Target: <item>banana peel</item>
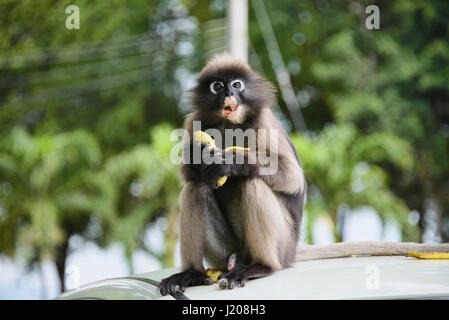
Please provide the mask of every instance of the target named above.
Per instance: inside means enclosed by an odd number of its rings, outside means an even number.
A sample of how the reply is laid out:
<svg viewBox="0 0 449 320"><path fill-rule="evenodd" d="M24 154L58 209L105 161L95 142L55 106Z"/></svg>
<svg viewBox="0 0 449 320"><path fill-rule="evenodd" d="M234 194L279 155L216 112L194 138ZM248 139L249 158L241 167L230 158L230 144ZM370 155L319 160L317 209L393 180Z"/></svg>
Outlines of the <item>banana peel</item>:
<svg viewBox="0 0 449 320"><path fill-rule="evenodd" d="M215 283L219 282L218 281L218 276L219 276L223 273L222 271L217 269L212 269L210 268L206 270L206 275Z"/></svg>
<svg viewBox="0 0 449 320"><path fill-rule="evenodd" d="M449 259L449 253L441 252L421 253L419 253L412 251L406 253L406 257L414 257L420 259Z"/></svg>
<svg viewBox="0 0 449 320"><path fill-rule="evenodd" d="M204 131L198 130L193 133L193 140L200 143L205 144L209 144L208 148L212 149L216 149L216 145L212 137ZM225 153L230 151L235 152L239 150L242 151L248 151L251 149L237 146L232 146L225 149L224 148ZM216 183L218 187L219 187L223 186L226 181L228 177L226 176L222 176L217 179Z"/></svg>

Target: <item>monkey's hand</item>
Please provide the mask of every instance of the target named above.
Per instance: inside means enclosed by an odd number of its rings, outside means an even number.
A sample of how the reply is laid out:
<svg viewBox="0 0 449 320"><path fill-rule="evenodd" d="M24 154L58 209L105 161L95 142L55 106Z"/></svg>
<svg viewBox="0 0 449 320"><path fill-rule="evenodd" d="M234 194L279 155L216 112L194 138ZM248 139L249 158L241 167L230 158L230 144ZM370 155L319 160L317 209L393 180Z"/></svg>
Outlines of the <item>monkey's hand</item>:
<svg viewBox="0 0 449 320"><path fill-rule="evenodd" d="M231 170L231 165L222 163L212 163L212 164L205 166L202 172L202 180L211 187L215 189L221 187L224 183L230 174Z"/></svg>
<svg viewBox="0 0 449 320"><path fill-rule="evenodd" d="M162 280L159 286L160 291L161 295L167 295L167 293L172 295L178 292L184 292L186 288L190 286L209 285L213 284L213 282L205 273L191 269L178 273L171 276Z"/></svg>
<svg viewBox="0 0 449 320"><path fill-rule="evenodd" d="M184 145L183 150L183 163L195 166L202 165L207 157L209 159L215 159L213 158L222 154L222 150L217 148L211 148L211 144L207 143L195 141L191 141L191 142Z"/></svg>
<svg viewBox="0 0 449 320"><path fill-rule="evenodd" d="M250 156L247 148L232 147L225 150L220 154L219 152L215 155L216 161L204 168L202 175L204 182L214 188L220 187L225 183L228 176L246 176L251 177L257 176L258 168L253 158L251 161L255 164L249 164Z"/></svg>

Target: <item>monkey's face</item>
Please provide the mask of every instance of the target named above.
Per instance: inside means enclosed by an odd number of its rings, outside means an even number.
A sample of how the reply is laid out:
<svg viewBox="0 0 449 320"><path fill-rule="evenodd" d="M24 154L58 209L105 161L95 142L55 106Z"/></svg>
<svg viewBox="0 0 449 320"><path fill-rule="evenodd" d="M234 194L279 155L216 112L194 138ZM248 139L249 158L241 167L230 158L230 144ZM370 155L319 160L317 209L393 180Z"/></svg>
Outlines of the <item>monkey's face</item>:
<svg viewBox="0 0 449 320"><path fill-rule="evenodd" d="M248 89L246 85L248 80L241 74L234 74L229 75L225 74L216 74L201 78L198 84L197 93L196 106L200 109L211 111L216 115L235 123L242 123L244 120L249 108L247 104L246 94Z"/></svg>
<svg viewBox="0 0 449 320"><path fill-rule="evenodd" d="M270 84L256 73L251 70L249 66L234 58L228 55L219 55L207 64L199 76L196 87L192 91L193 95L192 98L193 105L196 109L210 112L216 116L240 124L250 117L257 115L262 107L272 105L274 99L273 88Z"/></svg>
<svg viewBox="0 0 449 320"><path fill-rule="evenodd" d="M243 92L245 88L245 81L241 78L234 78L236 79L231 79L215 80L210 83L210 92L217 97L218 114L225 118L235 123L239 123L243 120L245 111L244 98Z"/></svg>

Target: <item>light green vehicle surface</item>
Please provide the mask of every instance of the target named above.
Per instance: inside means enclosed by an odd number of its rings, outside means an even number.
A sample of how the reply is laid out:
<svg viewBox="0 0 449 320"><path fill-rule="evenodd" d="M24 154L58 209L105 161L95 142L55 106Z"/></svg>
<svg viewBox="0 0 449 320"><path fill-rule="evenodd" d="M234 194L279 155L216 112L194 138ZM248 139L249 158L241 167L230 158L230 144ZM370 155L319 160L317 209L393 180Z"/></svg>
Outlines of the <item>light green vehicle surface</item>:
<svg viewBox="0 0 449 320"><path fill-rule="evenodd" d="M343 258L298 262L291 267L277 272L270 276L264 278L248 281L245 287L237 287L232 290L219 290L217 283L209 286L191 287L187 288L183 295L169 296L161 296L158 290L157 285L160 280L174 273L179 272L178 268L167 269L146 273L124 278L108 279L96 282L62 294L56 299L129 299L168 300L179 299L256 300L265 299L269 300L278 299L442 299L449 299L449 260L422 260L397 256L385 257L373 257Z"/></svg>

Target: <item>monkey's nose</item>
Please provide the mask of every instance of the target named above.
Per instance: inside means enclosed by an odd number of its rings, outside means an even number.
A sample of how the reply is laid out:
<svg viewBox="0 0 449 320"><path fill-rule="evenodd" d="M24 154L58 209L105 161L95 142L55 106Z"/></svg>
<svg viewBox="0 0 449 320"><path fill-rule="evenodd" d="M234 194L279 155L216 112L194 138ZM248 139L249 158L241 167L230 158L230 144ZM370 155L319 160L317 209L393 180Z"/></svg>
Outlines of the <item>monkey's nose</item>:
<svg viewBox="0 0 449 320"><path fill-rule="evenodd" d="M231 96L232 97L226 97L224 101L224 107L229 107L233 108L237 106L237 99L236 101L235 97Z"/></svg>

